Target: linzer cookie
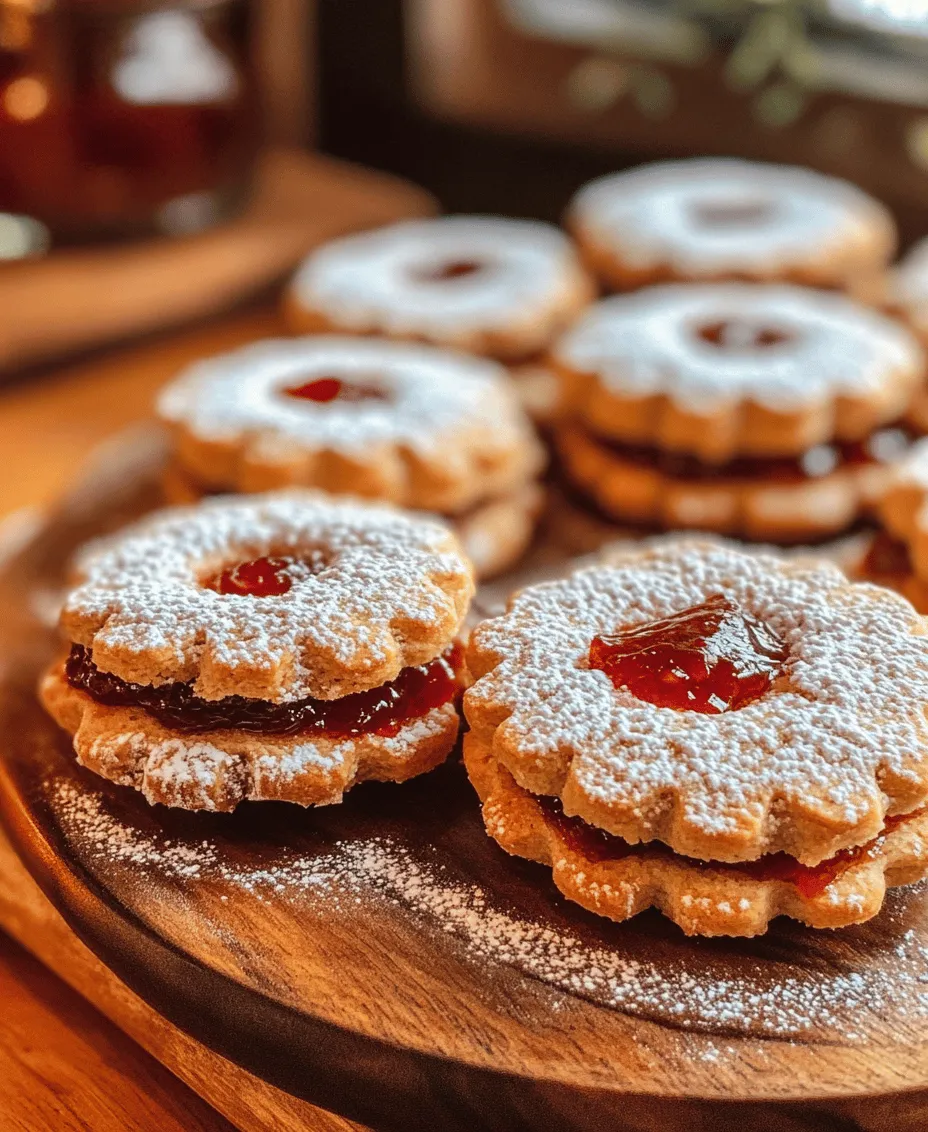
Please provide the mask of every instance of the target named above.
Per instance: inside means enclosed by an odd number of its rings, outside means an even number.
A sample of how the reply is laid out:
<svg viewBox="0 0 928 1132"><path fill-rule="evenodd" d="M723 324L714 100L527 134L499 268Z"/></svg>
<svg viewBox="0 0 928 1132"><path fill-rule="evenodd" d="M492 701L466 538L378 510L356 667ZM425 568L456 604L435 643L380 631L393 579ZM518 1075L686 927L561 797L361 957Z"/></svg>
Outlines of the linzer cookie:
<svg viewBox="0 0 928 1132"><path fill-rule="evenodd" d="M912 883L928 870L928 722L917 690L928 682L928 643L921 620L905 599L878 587L852 584L831 563L744 554L726 545L684 540L612 555L567 579L532 587L513 597L505 614L478 627L468 648L468 669L476 681L465 695L467 770L482 800L487 831L508 852L549 864L561 892L590 910L620 921L655 905L690 934L750 936L765 931L771 918L784 913L814 927L837 927L866 920L879 912L887 886Z"/></svg>
<svg viewBox="0 0 928 1132"><path fill-rule="evenodd" d="M897 243L895 224L887 208L852 184L807 169L726 159L705 159L651 164L595 180L578 191L568 210L568 222L589 265L604 283L616 291L673 281L782 281L851 292L865 301L879 301L885 295L885 275Z"/></svg>
<svg viewBox="0 0 928 1132"><path fill-rule="evenodd" d="M441 513L457 527L482 577L500 571L517 558L530 540L542 498L536 478L545 460L534 430L498 364L424 346L355 338L316 336L301 339L264 341L194 365L163 392L158 403L159 414L173 431L175 456L167 478L168 495L175 503L216 492L256 492L293 484L388 501L404 507Z"/></svg>
<svg viewBox="0 0 928 1132"><path fill-rule="evenodd" d="M928 438L916 442L905 456L890 472L877 510L881 528L868 544L854 576L900 591L921 613L928 613Z"/></svg>
<svg viewBox="0 0 928 1132"><path fill-rule="evenodd" d="M290 491L249 498L210 500L195 507L167 509L88 549L78 563L80 582L65 600L60 622L71 652L42 679L41 697L50 714L71 734L79 762L112 781L141 790L149 801L190 809L230 810L243 800L281 800L307 805L339 802L345 790L364 780L402 781L431 769L446 758L458 737L461 654L456 642L473 590L472 572L453 534L442 524L381 506L334 501L310 492Z"/></svg>
<svg viewBox="0 0 928 1132"><path fill-rule="evenodd" d="M678 528L699 528L757 539L800 541L828 536L848 527L877 497L886 463L899 456L909 441L905 430L895 426L924 377L925 360L918 343L900 324L844 297L791 285L730 284L666 285L596 303L556 347L552 356L564 384L565 411L555 439L566 478L613 520Z"/></svg>
<svg viewBox="0 0 928 1132"><path fill-rule="evenodd" d="M528 361L543 352L593 297L593 285L578 260L571 241L555 227L535 221L476 216L454 216L428 220L409 221L333 241L311 254L296 274L286 297L289 320L298 332L336 331L424 341L512 362Z"/></svg>

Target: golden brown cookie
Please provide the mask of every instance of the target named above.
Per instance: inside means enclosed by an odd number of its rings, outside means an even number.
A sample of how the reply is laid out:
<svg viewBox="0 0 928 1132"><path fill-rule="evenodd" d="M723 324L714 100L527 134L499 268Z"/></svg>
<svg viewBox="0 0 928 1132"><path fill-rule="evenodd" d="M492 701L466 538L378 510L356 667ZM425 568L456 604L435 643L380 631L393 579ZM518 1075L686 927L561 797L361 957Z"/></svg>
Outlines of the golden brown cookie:
<svg viewBox="0 0 928 1132"><path fill-rule="evenodd" d="M407 778L448 755L457 733L456 707L461 661L456 641L474 591L470 565L445 525L383 507L292 491L247 498L223 498L163 511L88 549L78 561L79 583L65 599L60 622L71 647L66 663L53 666L41 685L43 700L56 719L73 734L79 760L101 773L144 790L151 799L191 808L231 808L244 798L273 798L313 804L338 799L345 788L366 778Z"/></svg>
<svg viewBox="0 0 928 1132"><path fill-rule="evenodd" d="M772 918L783 914L814 928L838 928L868 920L880 911L887 888L914 883L928 872L928 813L923 809L890 824L858 852L840 854L817 868L806 867L782 855L763 858L746 867L700 861L670 852L658 842L633 847L601 833L578 818L567 818L557 806L524 790L479 742L465 736L465 765L480 799L486 831L506 852L551 866L554 883L567 898L593 912L621 922L652 906L657 907L688 935L717 936L755 936L766 931Z"/></svg>
<svg viewBox="0 0 928 1132"><path fill-rule="evenodd" d="M797 287L739 284L658 287L596 303L555 348L552 356L562 373L570 410L590 431L613 440L691 454L710 464L723 464L739 455L764 456L799 455L823 442L860 440L903 414L925 375L925 358L915 339L900 324L844 297Z"/></svg>
<svg viewBox="0 0 928 1132"><path fill-rule="evenodd" d="M391 338L422 341L515 363L542 353L592 299L595 289L567 236L552 226L535 221L478 216L453 216L404 222L335 240L313 252L300 267L285 295L285 313L290 326L298 333L329 332L384 335Z"/></svg>
<svg viewBox="0 0 928 1132"><path fill-rule="evenodd" d="M475 682L465 695L467 765L484 802L489 831L506 849L554 865L556 884L584 906L621 920L654 902L687 930L709 934L755 934L781 911L820 927L856 922L878 911L885 883L908 883L928 869L928 852L920 844L928 798L928 718L913 691L928 677L928 636L910 604L885 589L850 583L832 563L746 554L728 545L685 539L605 552L601 563L559 581L530 587L511 599L507 613L477 626L468 648L467 666Z"/></svg>
<svg viewBox="0 0 928 1132"><path fill-rule="evenodd" d="M885 293L884 277L898 242L894 222L887 208L852 184L808 169L722 158L653 163L597 179L582 188L571 201L567 221L589 266L603 283L615 290L631 290L663 282L736 280L766 282L780 281L847 291L868 302L878 302Z"/></svg>
<svg viewBox="0 0 928 1132"><path fill-rule="evenodd" d="M428 347L377 340L325 337L261 342L193 366L162 392L157 408L173 434L174 454L165 482L170 500L234 491L259 492L293 484L387 501L413 509L439 512L460 529L478 533L497 523L500 507L508 507L514 523L495 549L481 548L479 567L482 576L512 562L532 535L526 527L535 514L536 478L544 464L544 452L504 370L495 363Z"/></svg>

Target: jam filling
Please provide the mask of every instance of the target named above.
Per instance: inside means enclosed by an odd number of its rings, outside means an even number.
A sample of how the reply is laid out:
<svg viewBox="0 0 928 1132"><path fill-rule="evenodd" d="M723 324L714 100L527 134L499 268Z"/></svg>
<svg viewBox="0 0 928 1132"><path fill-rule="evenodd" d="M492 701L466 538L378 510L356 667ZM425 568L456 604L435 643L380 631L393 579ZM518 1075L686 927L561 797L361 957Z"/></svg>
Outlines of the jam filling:
<svg viewBox="0 0 928 1132"><path fill-rule="evenodd" d="M788 652L786 645L766 623L751 616L723 594L715 594L705 602L666 619L654 621L614 634L594 636L589 649L589 667L605 672L616 688L626 688L639 699L663 707L715 715L737 709L761 697L780 673Z"/></svg>
<svg viewBox="0 0 928 1132"><path fill-rule="evenodd" d="M597 442L615 453L623 461L656 470L666 478L696 483L711 483L726 480L759 480L783 483L810 482L830 474L840 468L891 463L901 457L914 438L901 426L882 429L861 441L821 444L796 457L761 457L741 456L720 465L708 464L691 455L671 452L648 446L629 444L597 436Z"/></svg>
<svg viewBox="0 0 928 1132"><path fill-rule="evenodd" d="M744 351L762 349L782 345L793 341L793 335L783 330L742 319L728 319L705 324L697 328L696 333L701 340L720 349Z"/></svg>
<svg viewBox="0 0 928 1132"><path fill-rule="evenodd" d="M228 566L205 584L220 594L262 597L283 595L291 589L293 582L288 570L294 563L294 559L279 557L262 557Z"/></svg>
<svg viewBox="0 0 928 1132"><path fill-rule="evenodd" d="M698 223L704 227L721 229L741 227L752 227L768 223L774 216L776 209L771 201L759 199L745 199L713 202L705 201L694 205L692 212Z"/></svg>
<svg viewBox="0 0 928 1132"><path fill-rule="evenodd" d="M436 283L447 282L471 276L483 271L487 265L477 260L463 260L450 260L440 264L423 268L414 273L416 280L425 283Z"/></svg>
<svg viewBox="0 0 928 1132"><path fill-rule="evenodd" d="M102 705L142 708L166 727L188 733L225 729L234 729L257 734L293 735L312 734L338 738L368 733L387 737L397 735L402 725L456 699L461 690L462 648L456 643L431 662L402 670L396 679L377 688L330 700L309 698L279 704L236 696L210 701L198 697L190 684L174 683L157 686L132 684L95 667L89 649L74 643L65 665L68 683Z"/></svg>
<svg viewBox="0 0 928 1132"><path fill-rule="evenodd" d="M875 838L863 845L843 850L814 866L806 865L784 853L767 854L754 861L737 863L708 862L691 859L691 863L712 872L740 876L758 881L777 880L794 885L801 895L810 898L821 896L832 882L854 865L878 856L889 833L909 820L922 815L925 811L921 809L908 814L890 816L884 819L884 828ZM633 856L648 858L671 858L677 856L669 847L659 842L631 845L620 838L597 828L579 818L565 815L559 799L540 795L537 799L545 819L574 851L596 862L619 860Z"/></svg>
<svg viewBox="0 0 928 1132"><path fill-rule="evenodd" d="M383 389L372 383L348 381L334 377L313 378L305 383L284 388L283 393L289 397L321 404L328 403L338 400L345 402L358 402L368 400L387 400L387 394Z"/></svg>
<svg viewBox="0 0 928 1132"><path fill-rule="evenodd" d="M909 578L913 573L911 559L908 548L905 544L884 531L880 531L873 538L861 565L861 572L865 577L876 580L887 580L901 582Z"/></svg>

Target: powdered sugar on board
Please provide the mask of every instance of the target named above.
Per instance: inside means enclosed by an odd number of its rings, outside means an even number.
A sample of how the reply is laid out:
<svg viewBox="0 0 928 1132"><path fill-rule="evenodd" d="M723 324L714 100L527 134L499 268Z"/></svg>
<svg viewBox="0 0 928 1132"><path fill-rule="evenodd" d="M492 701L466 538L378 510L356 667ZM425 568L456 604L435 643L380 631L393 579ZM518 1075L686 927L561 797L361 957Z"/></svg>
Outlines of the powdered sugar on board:
<svg viewBox="0 0 928 1132"><path fill-rule="evenodd" d="M307 933L312 931L312 913L343 917L362 916L364 906L399 906L414 922L414 930L448 938L459 957L485 979L503 967L555 991L547 1004L554 1013L564 1011L572 997L710 1037L729 1035L790 1039L814 1031L818 1041L866 1042L874 1020L890 1013L919 1025L928 1015L928 949L906 925L908 908L924 897L924 884L889 894L882 916L884 942L878 949L860 943L853 930L824 938L845 940L844 963L808 964L810 934L794 927L790 936L775 937L746 964L742 944L687 940L673 930L656 940L652 958L642 960L629 954L630 933L655 931L647 917L627 925L590 925L588 916L572 915L538 876L525 883L546 887L553 905L548 919L524 915L478 886L455 875L454 867L442 862L440 848L416 853L391 836L339 840L318 853L284 848L272 859L249 863L227 857L220 840L168 838L144 831L115 816L105 795L86 790L67 778L49 784L50 797L65 836L92 863L117 861L132 869L142 882L175 881L194 885L201 879L221 889L223 902L298 902ZM716 1061L736 1052L734 1047L709 1042L700 1056ZM804 962L792 963L788 949L796 938Z"/></svg>

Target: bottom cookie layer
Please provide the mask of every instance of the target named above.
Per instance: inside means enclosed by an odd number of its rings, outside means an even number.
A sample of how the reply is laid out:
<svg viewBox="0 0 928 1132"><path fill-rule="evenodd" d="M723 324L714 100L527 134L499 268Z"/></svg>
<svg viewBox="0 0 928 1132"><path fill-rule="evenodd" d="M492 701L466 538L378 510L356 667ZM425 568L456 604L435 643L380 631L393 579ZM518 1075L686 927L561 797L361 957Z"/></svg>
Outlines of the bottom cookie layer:
<svg viewBox="0 0 928 1132"><path fill-rule="evenodd" d="M395 736L364 734L348 737L256 735L230 729L188 734L166 728L141 708L103 706L68 683L61 663L48 671L40 686L41 701L58 724L71 734L78 762L110 781L140 790L149 802L192 810L232 811L243 800L286 801L305 806L337 803L351 786L366 780L402 782L432 769L447 759L456 741L460 723L456 706L451 702L403 725Z"/></svg>
<svg viewBox="0 0 928 1132"><path fill-rule="evenodd" d="M875 462L845 465L819 477L782 481L722 476L706 481L672 476L637 459L624 458L620 450L602 442L578 427L564 427L556 435L556 446L566 477L605 514L619 522L677 529L698 529L720 534L781 543L821 540L846 530L875 503L885 476L886 466Z"/></svg>
<svg viewBox="0 0 928 1132"><path fill-rule="evenodd" d="M467 512L454 516L442 516L454 529L466 554L473 564L477 578L483 580L496 576L513 566L523 554L531 541L544 501L544 489L537 482L530 482L503 496L482 502ZM215 492L205 490L180 468L171 463L162 475L162 483L167 502L174 504L194 503Z"/></svg>
<svg viewBox="0 0 928 1132"><path fill-rule="evenodd" d="M755 936L765 932L772 918L784 914L814 928L836 928L866 921L879 913L887 888L916 882L928 873L928 811L906 818L880 836L817 893L804 892L790 880L751 876L750 867L720 866L640 845L615 858L592 852L566 834L565 829L547 811L543 802L517 784L509 772L498 763L485 743L471 733L465 736L464 757L468 773L483 805L483 818L488 833L506 852L551 866L554 883L565 896L590 911L620 922L650 907L657 907L688 935L721 936Z"/></svg>

